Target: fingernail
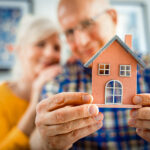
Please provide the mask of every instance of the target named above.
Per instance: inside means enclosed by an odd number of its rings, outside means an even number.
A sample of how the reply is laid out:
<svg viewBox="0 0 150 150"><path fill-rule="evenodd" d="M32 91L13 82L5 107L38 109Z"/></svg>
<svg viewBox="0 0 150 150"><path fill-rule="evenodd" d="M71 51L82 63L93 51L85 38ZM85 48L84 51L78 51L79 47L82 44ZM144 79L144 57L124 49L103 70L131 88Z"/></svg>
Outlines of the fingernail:
<svg viewBox="0 0 150 150"><path fill-rule="evenodd" d="M130 126L134 126L136 124L136 120L134 119L130 119L128 122L128 123Z"/></svg>
<svg viewBox="0 0 150 150"><path fill-rule="evenodd" d="M102 123L97 123L97 127L100 128L102 125Z"/></svg>
<svg viewBox="0 0 150 150"><path fill-rule="evenodd" d="M135 96L133 100L134 103L137 104L141 103L142 102L142 98L139 96Z"/></svg>
<svg viewBox="0 0 150 150"><path fill-rule="evenodd" d="M93 118L97 121L102 120L102 115L99 114Z"/></svg>
<svg viewBox="0 0 150 150"><path fill-rule="evenodd" d="M88 102L91 101L92 103L93 99L93 96L88 94L87 95L83 95L82 98L82 99L84 102Z"/></svg>
<svg viewBox="0 0 150 150"><path fill-rule="evenodd" d="M137 116L138 112L137 110L134 110L131 114L132 117L135 118Z"/></svg>
<svg viewBox="0 0 150 150"><path fill-rule="evenodd" d="M97 106L95 105L90 105L89 108L89 113L92 115L97 115L99 112L99 110Z"/></svg>

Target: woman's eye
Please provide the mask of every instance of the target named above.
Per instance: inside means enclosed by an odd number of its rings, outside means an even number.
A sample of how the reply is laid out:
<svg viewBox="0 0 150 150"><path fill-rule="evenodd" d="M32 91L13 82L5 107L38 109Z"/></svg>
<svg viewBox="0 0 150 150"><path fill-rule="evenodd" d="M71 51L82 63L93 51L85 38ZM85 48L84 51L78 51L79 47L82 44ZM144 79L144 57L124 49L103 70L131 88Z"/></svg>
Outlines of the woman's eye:
<svg viewBox="0 0 150 150"><path fill-rule="evenodd" d="M74 29L67 29L69 30L65 31L65 35L68 36L72 36L74 33Z"/></svg>
<svg viewBox="0 0 150 150"><path fill-rule="evenodd" d="M40 48L45 46L45 42L40 42L36 44L37 47L41 47Z"/></svg>
<svg viewBox="0 0 150 150"><path fill-rule="evenodd" d="M60 45L59 44L55 44L54 46L54 50L58 52L60 51Z"/></svg>

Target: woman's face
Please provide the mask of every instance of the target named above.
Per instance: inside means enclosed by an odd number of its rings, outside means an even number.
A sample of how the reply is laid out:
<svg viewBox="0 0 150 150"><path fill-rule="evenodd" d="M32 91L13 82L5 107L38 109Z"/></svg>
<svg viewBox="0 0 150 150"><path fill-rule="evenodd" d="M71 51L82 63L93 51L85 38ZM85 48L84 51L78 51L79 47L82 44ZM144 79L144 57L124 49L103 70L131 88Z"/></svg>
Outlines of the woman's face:
<svg viewBox="0 0 150 150"><path fill-rule="evenodd" d="M25 75L29 76L32 78L33 78L39 75L41 71L54 64L58 64L60 60L60 51L61 47L60 46L60 42L59 38L57 34L54 34L49 37L45 39L24 47L22 49L19 56L21 63L24 74Z"/></svg>

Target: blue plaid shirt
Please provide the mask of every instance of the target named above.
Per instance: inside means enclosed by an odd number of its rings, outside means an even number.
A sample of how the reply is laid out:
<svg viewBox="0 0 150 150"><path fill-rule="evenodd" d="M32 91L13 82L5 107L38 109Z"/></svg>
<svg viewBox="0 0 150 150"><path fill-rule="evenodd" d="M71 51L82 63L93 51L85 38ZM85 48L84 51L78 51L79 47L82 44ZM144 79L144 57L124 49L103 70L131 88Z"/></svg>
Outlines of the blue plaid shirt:
<svg viewBox="0 0 150 150"><path fill-rule="evenodd" d="M144 69L143 74L146 87L147 91L146 89L146 92L150 93L150 68L148 67Z"/></svg>
<svg viewBox="0 0 150 150"><path fill-rule="evenodd" d="M81 139L75 143L74 144L72 148L74 150L84 150L82 149L89 150L93 149L96 150L150 150L150 143L147 142L137 135L135 129L128 126L129 113L129 109L121 108L100 108L100 113L101 111L104 115L104 119L103 126L101 129L94 133L86 137ZM43 90L43 96L44 98L46 94L56 94L62 92L86 92L91 93L91 69L84 68L80 62L76 62L75 64L68 65L64 67L64 70L62 74L58 76L52 81L45 85L44 89Z"/></svg>

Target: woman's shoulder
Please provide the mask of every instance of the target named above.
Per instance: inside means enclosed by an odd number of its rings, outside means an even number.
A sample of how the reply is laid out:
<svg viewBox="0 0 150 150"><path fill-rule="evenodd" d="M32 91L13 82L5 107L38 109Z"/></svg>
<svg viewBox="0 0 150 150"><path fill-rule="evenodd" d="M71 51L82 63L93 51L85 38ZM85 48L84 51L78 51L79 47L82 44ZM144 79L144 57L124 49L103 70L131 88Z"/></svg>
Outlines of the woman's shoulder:
<svg viewBox="0 0 150 150"><path fill-rule="evenodd" d="M8 104L13 103L14 105L18 104L23 105L27 105L28 103L15 95L9 86L9 82L8 82L4 81L6 82L1 82L0 85L0 103L6 103L4 104L10 103Z"/></svg>
<svg viewBox="0 0 150 150"><path fill-rule="evenodd" d="M2 93L2 95L6 93L9 94L11 91L9 88L8 84L10 83L6 81L2 81L4 82L0 82L0 96Z"/></svg>
<svg viewBox="0 0 150 150"><path fill-rule="evenodd" d="M9 82L2 81L4 82L0 82L0 96L2 94L3 96L4 92L8 91L7 87L8 83Z"/></svg>
<svg viewBox="0 0 150 150"><path fill-rule="evenodd" d="M1 82L0 85L0 122L1 120L2 119L7 122L8 120L8 123L12 124L16 124L16 123L19 119L21 116L25 111L28 105L28 103L22 100L16 96L15 95L11 89L9 87L9 82Z"/></svg>
<svg viewBox="0 0 150 150"><path fill-rule="evenodd" d="M9 100L11 96L9 95L11 95L9 90L7 86L8 83L6 82L0 82L0 109L3 109L1 108L6 109L4 108L9 106Z"/></svg>
<svg viewBox="0 0 150 150"><path fill-rule="evenodd" d="M0 101L1 103L5 101L5 104L7 100L12 97L11 92L11 91L8 86L8 82L7 82L3 81L5 82L0 82Z"/></svg>

